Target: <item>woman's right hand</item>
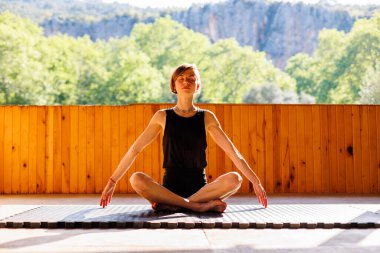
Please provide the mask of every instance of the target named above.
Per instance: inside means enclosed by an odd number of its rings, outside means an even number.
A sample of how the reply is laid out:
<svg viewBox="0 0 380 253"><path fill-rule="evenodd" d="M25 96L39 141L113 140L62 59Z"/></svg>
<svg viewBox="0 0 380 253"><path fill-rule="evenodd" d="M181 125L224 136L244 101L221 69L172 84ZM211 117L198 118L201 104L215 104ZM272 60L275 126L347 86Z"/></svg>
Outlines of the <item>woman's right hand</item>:
<svg viewBox="0 0 380 253"><path fill-rule="evenodd" d="M100 201L100 206L104 207L103 208L107 206L110 202L116 186L116 183L114 182L110 179L107 184L102 193Z"/></svg>

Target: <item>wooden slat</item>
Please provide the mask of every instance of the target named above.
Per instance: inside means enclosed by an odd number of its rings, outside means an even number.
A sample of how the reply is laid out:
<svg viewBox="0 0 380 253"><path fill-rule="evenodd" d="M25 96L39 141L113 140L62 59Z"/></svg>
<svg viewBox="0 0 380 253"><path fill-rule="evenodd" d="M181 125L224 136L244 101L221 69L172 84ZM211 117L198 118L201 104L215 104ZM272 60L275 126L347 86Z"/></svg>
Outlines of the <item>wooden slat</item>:
<svg viewBox="0 0 380 253"><path fill-rule="evenodd" d="M71 146L70 145L70 134L71 136L70 129L70 107L68 106L62 106L62 116L61 116L62 134L61 142L62 148L62 166L61 164L62 172L62 193L69 193L70 191L70 153Z"/></svg>
<svg viewBox="0 0 380 253"><path fill-rule="evenodd" d="M241 150L241 134L240 136L241 128L241 105L232 105L231 112L232 110L232 122L234 122L232 125L232 141L237 149L240 150ZM235 164L233 164L232 169L233 167L233 171L239 172L241 171L237 168ZM245 183L252 184L247 180L243 180L248 182ZM240 188L239 191L240 193L242 190L242 188Z"/></svg>
<svg viewBox="0 0 380 253"><path fill-rule="evenodd" d="M136 117L135 121L136 127L136 139L140 136L145 128L144 127L144 105L135 105L136 109ZM136 165L136 172L143 172L144 170L144 154L142 151L137 157L135 161Z"/></svg>
<svg viewBox="0 0 380 253"><path fill-rule="evenodd" d="M28 193L36 193L36 189L37 163L37 107L35 106L30 106L29 109L29 150L28 159L29 163L28 170L29 180L28 189Z"/></svg>
<svg viewBox="0 0 380 253"><path fill-rule="evenodd" d="M246 105L242 105L244 106L241 106L241 121L240 126L241 144L241 148L239 151L249 165L250 165L251 169L255 169L253 168L257 166L252 167L250 163L250 153L252 149L252 146L250 138L250 130L249 128L251 124L249 117L250 113L250 107ZM247 181L247 180L241 172L239 169L238 173L243 177L243 181ZM247 184L244 186L247 187ZM216 158L215 156L215 160L217 160ZM249 187L249 182L248 185Z"/></svg>
<svg viewBox="0 0 380 253"><path fill-rule="evenodd" d="M208 155L207 159L208 165L207 170L208 178L208 182L210 182L214 180L219 176L217 171L216 160L217 160L216 155L216 144L210 135L207 134L207 138L208 138L207 142L208 148L207 146ZM215 114L215 106L203 106L201 107L210 110Z"/></svg>
<svg viewBox="0 0 380 253"><path fill-rule="evenodd" d="M376 107L374 106L369 106L368 116L369 128L369 148L370 162L369 160L370 166L370 172L369 170L370 176L370 192L373 193L377 193L378 187L378 170L377 154L378 150L380 147L377 146L377 128Z"/></svg>
<svg viewBox="0 0 380 253"><path fill-rule="evenodd" d="M298 182L299 173L297 155L297 130L298 132L297 125L297 107L295 106L289 106L289 170L290 188L290 192L297 192L298 190L298 186L297 182Z"/></svg>
<svg viewBox="0 0 380 253"><path fill-rule="evenodd" d="M94 154L95 155L94 162L94 180L95 192L97 193L101 193L103 189L103 155L102 157L103 151L103 113L102 106L95 106L95 112L94 118L95 116L94 143L94 149L95 147Z"/></svg>
<svg viewBox="0 0 380 253"><path fill-rule="evenodd" d="M87 114L87 119L86 117L87 122L86 127L86 139L87 137L86 145L86 159L87 157L86 166L87 177L86 184L86 192L89 193L93 193L95 190L95 135L95 116L94 107L91 106L86 108Z"/></svg>
<svg viewBox="0 0 380 253"><path fill-rule="evenodd" d="M336 106L329 106L328 109L329 134L329 159L330 181L330 192L334 193L338 192L338 164L337 157L338 153L337 142L337 129L336 110Z"/></svg>
<svg viewBox="0 0 380 253"><path fill-rule="evenodd" d="M216 157L217 157L216 161L217 175L221 175L226 173L225 162L224 155L225 155L223 150L217 145L216 146ZM217 118L223 130L224 130L224 106L216 106L215 109L215 115Z"/></svg>
<svg viewBox="0 0 380 253"><path fill-rule="evenodd" d="M306 161L305 140L305 127L304 106L296 106L297 122L297 163L298 161L297 166L298 176L297 178L298 192L306 192Z"/></svg>
<svg viewBox="0 0 380 253"><path fill-rule="evenodd" d="M79 107L77 106L70 106L70 193L78 193L78 180L79 168L78 164L79 160L79 137L78 133L79 127L79 117L78 119Z"/></svg>
<svg viewBox="0 0 380 253"><path fill-rule="evenodd" d="M265 127L264 132L265 130L265 137L264 135L265 140L264 145L265 143L265 169L266 173L265 184L265 189L267 193L272 193L274 192L273 169L273 158L274 160L273 151L273 144L274 146L273 139L273 115L272 106L266 105L265 106Z"/></svg>
<svg viewBox="0 0 380 253"><path fill-rule="evenodd" d="M53 193L58 193L62 192L62 137L62 127L61 123L62 107L60 106L55 106L53 112L53 158L52 156L53 164Z"/></svg>
<svg viewBox="0 0 380 253"><path fill-rule="evenodd" d="M256 122L257 126L257 139L256 137L257 143L257 158L258 176L260 179L264 187L266 187L265 182L266 173L265 168L265 151L264 147L265 131L264 132L265 124L265 119L264 121L265 113L264 106L262 105L258 105L257 108L257 118Z"/></svg>
<svg viewBox="0 0 380 253"><path fill-rule="evenodd" d="M160 182L160 170L162 166L160 163L160 149L161 151L159 137L157 137L152 143L152 175L151 175L154 180L158 182ZM152 116L159 110L159 106L157 105L153 105L151 106Z"/></svg>
<svg viewBox="0 0 380 253"><path fill-rule="evenodd" d="M282 185L282 192L290 192L290 183L289 162L289 109L286 105L281 108L280 121L281 119L280 126L280 157L281 165Z"/></svg>
<svg viewBox="0 0 380 253"><path fill-rule="evenodd" d="M344 136L345 142L344 147L342 151L344 154L345 163L346 171L346 175L345 179L346 183L346 188L344 191L342 188L342 192L354 193L355 192L354 181L354 164L352 152L353 142L352 118L352 106L350 105L344 105Z"/></svg>
<svg viewBox="0 0 380 253"><path fill-rule="evenodd" d="M317 106L312 106L313 136L313 145L314 167L314 192L321 192L322 188L322 184L321 163L321 138L320 117L320 108Z"/></svg>
<svg viewBox="0 0 380 253"><path fill-rule="evenodd" d="M4 193L11 193L12 185L12 151L13 121L12 119L13 115L13 108L11 107L5 107L4 112L4 123L6 122L8 123L4 125L4 176Z"/></svg>
<svg viewBox="0 0 380 253"><path fill-rule="evenodd" d="M25 106L21 106L20 117L20 166L19 164L20 170L20 193L28 193L29 185L29 130L29 107ZM22 141L22 146L21 143L21 139Z"/></svg>
<svg viewBox="0 0 380 253"><path fill-rule="evenodd" d="M120 156L123 157L126 153L128 150L128 109L126 106L122 106L121 108L120 106L120 127L119 125L120 131ZM128 191L128 178L126 173L120 181L119 180L120 188L120 193L127 193Z"/></svg>
<svg viewBox="0 0 380 253"><path fill-rule="evenodd" d="M127 143L128 149L131 148L132 144L134 143L136 138L135 131L136 127L135 120L136 117L135 106L127 106L128 117L127 122ZM127 172L127 175L126 175L128 183L128 192L130 193L134 193L134 191L130 183L129 179L134 172L136 171L136 168L135 161L130 167Z"/></svg>
<svg viewBox="0 0 380 253"><path fill-rule="evenodd" d="M321 140L320 138L321 152L321 192L326 193L330 192L330 181L329 160L330 156L329 143L329 135L328 137L329 126L327 108L327 106L321 104L320 109L320 134Z"/></svg>
<svg viewBox="0 0 380 253"><path fill-rule="evenodd" d="M380 128L378 125L377 128L377 165L378 187L377 192L380 192ZM378 123L380 120L380 106L377 106L376 109L376 119Z"/></svg>
<svg viewBox="0 0 380 253"><path fill-rule="evenodd" d="M370 162L369 141L369 129L368 110L368 106L362 106L360 107L361 113L361 120L360 124L361 128L361 133L362 155L362 175L363 189L363 193L370 193Z"/></svg>
<svg viewBox="0 0 380 253"><path fill-rule="evenodd" d="M21 142L20 135L21 135L20 130L20 118L21 110L19 106L13 106L12 109L12 129L13 127L12 134L12 193L20 193L20 164L20 140Z"/></svg>
<svg viewBox="0 0 380 253"><path fill-rule="evenodd" d="M338 159L338 192L345 192L346 190L346 186L345 182L346 178L345 157L345 134L344 129L345 125L344 110L344 106L340 105L336 108L337 133L337 137Z"/></svg>
<svg viewBox="0 0 380 253"><path fill-rule="evenodd" d="M115 169L110 166L112 166L111 161L111 110L111 106L102 106L102 122L103 127L102 132L102 155L103 159L102 164L102 188L104 188L108 182L108 181L114 170Z"/></svg>
<svg viewBox="0 0 380 253"><path fill-rule="evenodd" d="M145 147L143 157L143 167L142 171L151 177L152 175L152 146L150 143L149 145ZM143 131L145 130L149 123L153 115L152 114L151 106L149 105L144 105L143 108Z"/></svg>
<svg viewBox="0 0 380 253"><path fill-rule="evenodd" d="M78 138L79 136L78 143L79 150L78 169L78 193L86 193L87 181L87 170L86 172L87 164L87 143L86 145L87 139L87 119L86 106L80 106L78 109L78 117L79 121L78 130Z"/></svg>
<svg viewBox="0 0 380 253"><path fill-rule="evenodd" d="M232 115L232 106L230 105L225 105L224 108L224 131L230 140L233 141L233 125L232 120L233 122ZM226 153L225 155L224 153L225 168L226 172L229 172L234 170L233 168L233 164L231 160ZM243 181L241 189L244 191L249 192L249 185L246 178L244 178Z"/></svg>
<svg viewBox="0 0 380 253"><path fill-rule="evenodd" d="M273 105L273 112L274 140L274 151L273 155L274 159L274 179L275 185L274 192L282 192L282 186L283 182L281 170L281 159L280 155L281 151L280 143L281 139L280 137L281 125L281 106L277 105Z"/></svg>
<svg viewBox="0 0 380 253"><path fill-rule="evenodd" d="M257 160L258 162L257 151L257 143L258 145L257 138L257 105L253 105L249 107L249 114L248 118L249 120L248 125L249 151L249 155L247 158L249 161L250 166L257 176L259 175L258 165ZM249 192L250 188L249 187L250 185L243 182L242 188L242 192ZM246 133L242 133L242 139L247 138L247 134ZM246 124L246 122L242 122L242 124ZM241 119L244 121L247 119ZM245 181L247 181L246 178ZM246 126L241 126L244 127Z"/></svg>
<svg viewBox="0 0 380 253"><path fill-rule="evenodd" d="M3 194L4 192L4 183L5 179L4 174L4 133L4 125L5 127L4 118L4 114L5 108L4 106L0 106L0 194Z"/></svg>
<svg viewBox="0 0 380 253"><path fill-rule="evenodd" d="M361 136L361 131L360 124L361 118L360 111L358 106L352 106L352 119L353 141L353 148L354 170L354 183L355 193L362 193L363 191L362 176L362 159ZM344 162L344 157L340 156L339 162L340 161ZM342 129L344 129L344 125L341 125Z"/></svg>
<svg viewBox="0 0 380 253"><path fill-rule="evenodd" d="M120 113L119 115L120 107L118 106L112 106L111 109L111 171L114 172L119 164L121 159L120 150L120 144L119 146L120 140ZM114 188L116 192L120 192L120 184L116 184L118 185Z"/></svg>
<svg viewBox="0 0 380 253"><path fill-rule="evenodd" d="M311 193L309 192L313 192L314 188L314 158L315 160L313 153L313 125L312 110L312 106L305 106L304 109L305 131L305 141L306 163L306 192Z"/></svg>
<svg viewBox="0 0 380 253"><path fill-rule="evenodd" d="M39 193L47 193L47 174L46 157L48 156L47 149L47 139L48 141L47 134L48 134L47 130L47 114L48 110L46 106L37 107L37 157L36 192Z"/></svg>

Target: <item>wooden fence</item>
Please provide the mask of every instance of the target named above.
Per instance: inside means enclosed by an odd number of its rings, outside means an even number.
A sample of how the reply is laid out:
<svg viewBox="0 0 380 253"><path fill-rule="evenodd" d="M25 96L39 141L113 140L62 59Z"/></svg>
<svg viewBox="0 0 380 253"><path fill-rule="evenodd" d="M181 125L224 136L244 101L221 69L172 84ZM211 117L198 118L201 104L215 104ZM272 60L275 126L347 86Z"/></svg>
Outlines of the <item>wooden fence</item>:
<svg viewBox="0 0 380 253"><path fill-rule="evenodd" d="M358 105L275 105L231 104L200 104L201 107L213 111L227 134L261 180L267 192L330 193L380 193L380 106ZM135 104L124 106L0 106L0 193L100 193L121 158L148 123L155 111L173 106L170 104ZM128 193L134 192L128 180L133 171L144 171L160 182L163 174L162 134L140 154L130 169L117 186L117 192ZM237 170L231 161L208 135L207 157L208 161L207 174L209 182L225 172ZM244 194L252 191L252 188L245 178L241 190Z"/></svg>

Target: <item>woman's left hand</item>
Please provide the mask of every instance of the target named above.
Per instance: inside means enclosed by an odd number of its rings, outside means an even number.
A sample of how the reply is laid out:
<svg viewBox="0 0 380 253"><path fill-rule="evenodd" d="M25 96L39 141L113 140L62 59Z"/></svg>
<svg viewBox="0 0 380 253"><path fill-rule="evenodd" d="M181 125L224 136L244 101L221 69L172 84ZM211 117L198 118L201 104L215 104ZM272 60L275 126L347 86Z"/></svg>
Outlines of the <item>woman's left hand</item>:
<svg viewBox="0 0 380 253"><path fill-rule="evenodd" d="M254 191L258 199L259 203L261 203L266 209L267 207L267 196L265 191L261 183L255 183L257 184L253 184Z"/></svg>

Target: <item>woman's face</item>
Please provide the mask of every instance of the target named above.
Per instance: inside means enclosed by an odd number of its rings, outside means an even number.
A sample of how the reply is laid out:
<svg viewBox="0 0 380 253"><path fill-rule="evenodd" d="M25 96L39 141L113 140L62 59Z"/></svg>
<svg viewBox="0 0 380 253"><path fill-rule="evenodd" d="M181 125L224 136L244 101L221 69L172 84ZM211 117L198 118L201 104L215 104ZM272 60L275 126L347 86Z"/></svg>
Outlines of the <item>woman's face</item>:
<svg viewBox="0 0 380 253"><path fill-rule="evenodd" d="M199 88L199 84L196 76L193 70L192 69L188 69L178 76L175 82L175 88L177 92L177 94L192 94L196 92Z"/></svg>

